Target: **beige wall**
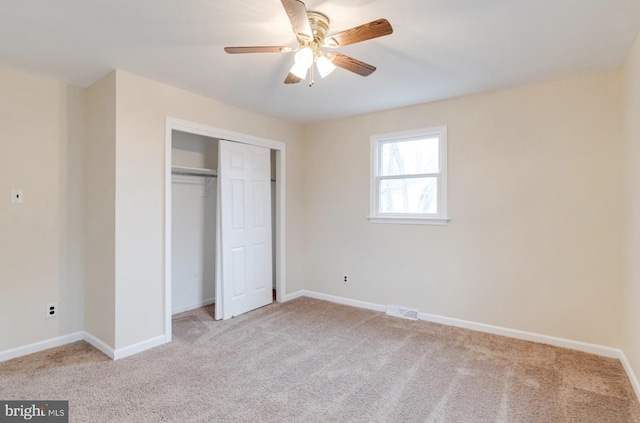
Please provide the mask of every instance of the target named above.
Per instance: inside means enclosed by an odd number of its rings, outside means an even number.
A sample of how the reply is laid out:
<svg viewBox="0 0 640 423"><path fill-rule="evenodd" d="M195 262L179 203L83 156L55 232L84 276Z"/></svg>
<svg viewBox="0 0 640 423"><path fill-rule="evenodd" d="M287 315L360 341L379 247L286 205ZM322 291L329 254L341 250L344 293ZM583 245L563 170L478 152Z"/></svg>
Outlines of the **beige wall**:
<svg viewBox="0 0 640 423"><path fill-rule="evenodd" d="M82 154L84 94L82 90L57 82L0 68L0 321L2 325L0 336L1 351L83 330L82 232L83 226ZM10 192L11 188L23 188L25 201L22 205L10 204ZM46 304L58 302L59 318L45 319Z"/></svg>
<svg viewBox="0 0 640 423"><path fill-rule="evenodd" d="M640 330L640 164L640 37L638 37L629 56L625 69L626 83L624 139L625 177L625 198L624 209L626 213L625 226L625 236L626 260L624 294L625 304L623 348L636 374L640 376Z"/></svg>
<svg viewBox="0 0 640 423"><path fill-rule="evenodd" d="M235 108L213 100L116 70L116 223L116 348L122 348L164 334L163 238L165 141L166 117L171 117L227 130L283 142L287 144L287 266L287 292L293 292L303 288L300 233L297 229L301 213L298 200L301 196L301 165L300 128L296 125Z"/></svg>
<svg viewBox="0 0 640 423"><path fill-rule="evenodd" d="M422 312L609 346L620 347L621 301L621 122L622 72L612 72L405 108L308 126L304 134L305 228L305 289L380 304L394 304L418 309ZM372 224L367 221L369 198L370 135L448 125L449 205L450 224L443 226ZM347 286L341 282L342 273L349 273L351 282Z"/></svg>
<svg viewBox="0 0 640 423"><path fill-rule="evenodd" d="M115 342L115 207L116 120L115 73L106 76L87 89L87 133L85 175L86 196L85 269L85 327L87 332L113 349Z"/></svg>

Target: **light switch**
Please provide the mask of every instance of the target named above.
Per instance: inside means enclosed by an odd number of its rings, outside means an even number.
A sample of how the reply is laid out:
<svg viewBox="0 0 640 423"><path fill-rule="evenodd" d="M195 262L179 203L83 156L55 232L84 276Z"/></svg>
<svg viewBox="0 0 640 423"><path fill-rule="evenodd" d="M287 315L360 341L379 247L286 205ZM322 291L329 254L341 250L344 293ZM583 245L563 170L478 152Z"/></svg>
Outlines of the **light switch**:
<svg viewBox="0 0 640 423"><path fill-rule="evenodd" d="M24 203L24 193L23 189L12 189L11 192L11 202L13 203L20 204Z"/></svg>

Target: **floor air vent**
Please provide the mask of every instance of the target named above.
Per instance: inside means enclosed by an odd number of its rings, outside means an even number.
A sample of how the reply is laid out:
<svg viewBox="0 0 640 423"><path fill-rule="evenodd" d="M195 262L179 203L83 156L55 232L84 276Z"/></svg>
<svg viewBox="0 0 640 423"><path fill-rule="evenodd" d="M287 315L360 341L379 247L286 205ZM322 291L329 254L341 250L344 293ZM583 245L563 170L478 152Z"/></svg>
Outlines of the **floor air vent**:
<svg viewBox="0 0 640 423"><path fill-rule="evenodd" d="M391 305L386 306L386 314L390 316L398 317L407 319L412 320L418 320L418 310L413 310Z"/></svg>

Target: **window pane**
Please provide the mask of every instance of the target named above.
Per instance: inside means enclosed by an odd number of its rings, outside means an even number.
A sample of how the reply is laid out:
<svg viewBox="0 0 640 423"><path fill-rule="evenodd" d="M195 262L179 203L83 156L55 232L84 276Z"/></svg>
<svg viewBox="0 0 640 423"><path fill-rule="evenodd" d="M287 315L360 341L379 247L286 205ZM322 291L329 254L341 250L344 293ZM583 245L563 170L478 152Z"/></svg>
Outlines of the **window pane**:
<svg viewBox="0 0 640 423"><path fill-rule="evenodd" d="M439 172L439 141L438 137L432 137L423 139L392 142L383 142L381 145L381 164L380 175L384 176L405 175L431 173L435 173Z"/></svg>
<svg viewBox="0 0 640 423"><path fill-rule="evenodd" d="M380 191L379 212L384 213L420 213L437 214L437 177L429 177L427 178L382 179L380 182Z"/></svg>

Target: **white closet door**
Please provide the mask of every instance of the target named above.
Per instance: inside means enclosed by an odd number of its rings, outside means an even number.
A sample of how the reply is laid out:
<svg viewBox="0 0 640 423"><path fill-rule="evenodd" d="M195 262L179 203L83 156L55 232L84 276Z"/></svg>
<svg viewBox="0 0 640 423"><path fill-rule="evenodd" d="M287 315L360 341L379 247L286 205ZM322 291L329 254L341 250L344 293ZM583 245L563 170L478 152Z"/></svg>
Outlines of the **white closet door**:
<svg viewBox="0 0 640 423"><path fill-rule="evenodd" d="M219 225L221 261L220 279L217 283L222 292L221 314L224 320L272 303L272 262L270 152L267 148L220 140L219 145L219 165L218 169L219 187Z"/></svg>

